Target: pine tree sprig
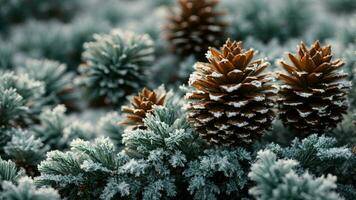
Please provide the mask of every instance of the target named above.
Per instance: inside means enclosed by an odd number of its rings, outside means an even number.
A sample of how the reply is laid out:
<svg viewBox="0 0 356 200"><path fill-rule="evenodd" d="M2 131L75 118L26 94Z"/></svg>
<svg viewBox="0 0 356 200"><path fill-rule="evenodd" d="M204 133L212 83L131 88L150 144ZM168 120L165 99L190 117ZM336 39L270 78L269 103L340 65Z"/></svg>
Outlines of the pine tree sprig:
<svg viewBox="0 0 356 200"><path fill-rule="evenodd" d="M153 46L153 42L148 35L140 35L132 32L115 29L108 34L94 35L94 42L89 42L84 44L84 51L82 55L85 64L81 66L80 70L83 77L78 81L88 88L91 98L104 98L105 103L122 104L125 99L125 96L133 93L143 86L144 80L144 76L146 69L153 60L153 55L154 51Z"/></svg>
<svg viewBox="0 0 356 200"><path fill-rule="evenodd" d="M249 191L249 193L259 200L274 200L287 199L291 200L306 199L316 199L335 200L344 199L335 192L336 187L336 177L331 175L318 177L314 177L307 172L299 176L295 168L298 166L298 162L294 160L284 159L277 159L277 155L268 150L258 152L257 160L253 165L252 163L251 171L248 175L252 181L256 182L256 186L252 187Z"/></svg>

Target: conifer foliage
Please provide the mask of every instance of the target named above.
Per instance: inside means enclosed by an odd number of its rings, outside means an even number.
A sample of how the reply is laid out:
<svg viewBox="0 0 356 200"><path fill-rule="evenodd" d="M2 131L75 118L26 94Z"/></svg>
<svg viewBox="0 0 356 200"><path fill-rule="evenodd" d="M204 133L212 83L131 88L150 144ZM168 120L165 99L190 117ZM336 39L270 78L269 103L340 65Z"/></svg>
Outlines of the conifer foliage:
<svg viewBox="0 0 356 200"><path fill-rule="evenodd" d="M139 35L129 31L125 31L117 29L112 31L108 34L95 35L94 37L95 41L86 43L84 45L83 59L86 63L81 66L81 72L83 76L82 82L88 89L91 98L104 98L105 103L122 104L126 96L135 92L144 85L144 77L146 69L153 60L153 55L154 51L153 46L153 42L148 35Z"/></svg>
<svg viewBox="0 0 356 200"><path fill-rule="evenodd" d="M313 199L336 200L343 199L334 190L336 187L336 177L329 175L326 177L321 177L315 178L307 172L299 176L295 169L299 163L294 160L282 160L284 159L277 160L276 155L267 150L258 152L257 161L252 166L249 175L250 178L258 184L254 187L252 187L249 191L257 200L266 200L273 199L271 200L288 199L294 200L303 199Z"/></svg>

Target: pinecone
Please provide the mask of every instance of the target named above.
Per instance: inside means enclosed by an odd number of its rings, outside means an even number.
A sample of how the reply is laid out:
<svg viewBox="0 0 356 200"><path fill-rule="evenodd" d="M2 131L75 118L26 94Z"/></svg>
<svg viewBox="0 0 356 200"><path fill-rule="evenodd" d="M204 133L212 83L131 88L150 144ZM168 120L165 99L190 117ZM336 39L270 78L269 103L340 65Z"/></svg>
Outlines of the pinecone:
<svg viewBox="0 0 356 200"><path fill-rule="evenodd" d="M280 117L285 126L292 128L305 136L314 133L321 133L335 127L343 119L342 114L346 113L348 105L347 97L347 91L351 86L350 82L342 81L348 74L336 71L345 64L340 58L332 61L331 46L321 47L317 40L308 50L303 42L299 45L297 55L288 54L291 64L287 64L282 61L280 65L288 72L287 74L279 73L276 78L285 83L280 88L278 103L280 107Z"/></svg>
<svg viewBox="0 0 356 200"><path fill-rule="evenodd" d="M162 88L160 88L154 91L152 91L146 88L144 88L138 95L133 97L132 99L131 106L122 106L122 111L127 114L126 115L126 120L120 123L123 125L129 126L135 129L136 128L144 128L143 119L145 118L146 114L152 112L152 109L153 105L163 105L165 101L166 95L166 91Z"/></svg>
<svg viewBox="0 0 356 200"><path fill-rule="evenodd" d="M194 67L196 71L190 76L189 85L194 87L192 92L187 93L186 98L191 101L187 106L189 119L203 138L209 143L215 144L232 145L246 145L261 137L264 131L269 128L274 117L273 106L274 97L277 92L276 86L269 84L272 77L268 74L262 74L262 72L269 64L262 60L258 60L252 61L255 53L252 49L246 51L242 47L242 43L234 41L227 40L226 44L219 51L213 48L208 49L207 57L210 63L196 63Z"/></svg>
<svg viewBox="0 0 356 200"><path fill-rule="evenodd" d="M225 30L227 24L220 19L223 13L214 11L214 7L218 4L219 0L178 0L180 7L180 11L172 11L173 15L169 18L169 22L167 26L167 38L170 42L175 52L184 55L189 55L193 54L199 58L204 56L204 54L210 46L219 46L223 43L222 38L224 38Z"/></svg>

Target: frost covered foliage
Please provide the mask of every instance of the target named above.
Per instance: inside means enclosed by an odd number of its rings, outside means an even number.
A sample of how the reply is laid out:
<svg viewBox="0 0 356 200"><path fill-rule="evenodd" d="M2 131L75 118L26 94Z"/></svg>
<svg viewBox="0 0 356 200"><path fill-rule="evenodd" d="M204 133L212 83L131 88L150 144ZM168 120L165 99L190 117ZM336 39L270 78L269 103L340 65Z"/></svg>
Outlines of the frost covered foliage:
<svg viewBox="0 0 356 200"><path fill-rule="evenodd" d="M59 61L68 64L68 68L73 71L77 69L77 65L81 62L81 54L83 50L83 44L88 41L92 40L92 36L96 33L107 32L110 28L107 23L101 23L96 19L83 16L82 18L74 20L72 24L65 24L55 21L44 22L31 20L22 26L13 29L12 32L11 43L14 44L15 48L20 56L16 56L23 59L28 57L33 58L45 58Z"/></svg>
<svg viewBox="0 0 356 200"><path fill-rule="evenodd" d="M33 133L25 130L19 129L12 129L8 131L11 138L4 147L5 155L15 161L17 165L25 169L27 174L34 176L37 172L36 166L39 162L45 158L45 154L48 149L48 146L44 145L40 139L35 137Z"/></svg>
<svg viewBox="0 0 356 200"><path fill-rule="evenodd" d="M12 58L14 51L14 49L11 44L0 39L0 70L7 70L12 68L13 66L13 62Z"/></svg>
<svg viewBox="0 0 356 200"><path fill-rule="evenodd" d="M75 13L74 11L78 9L80 0L54 0L50 1L44 0L0 0L0 31L2 31L9 25L23 22L24 21L29 18L46 19L51 18L55 18L60 19L65 21L70 19Z"/></svg>
<svg viewBox="0 0 356 200"><path fill-rule="evenodd" d="M79 17L73 20L72 24L69 25L68 30L63 33L67 38L67 45L66 43L67 49L66 55L63 59L59 60L68 64L68 68L73 71L77 71L77 67L81 62L81 55L84 50L83 43L93 40L93 35L99 33L105 33L110 30L110 26L107 22L103 22L94 17L84 16Z"/></svg>
<svg viewBox="0 0 356 200"><path fill-rule="evenodd" d="M298 139L293 140L290 146L286 147L282 147L279 145L273 144L267 145L267 149L269 149L276 154L279 158L295 160L299 162L302 170L306 170L315 175L320 176L324 174L332 174L338 177L337 183L341 186L337 187L342 191L344 196L355 195L356 191L354 187L356 181L354 177L356 177L356 170L354 167L356 164L356 156L350 147L338 145L336 139L324 136L318 136L314 134L302 140Z"/></svg>
<svg viewBox="0 0 356 200"><path fill-rule="evenodd" d="M3 190L0 194L0 199L7 200L60 200L60 197L57 191L52 188L37 188L32 179L28 177L22 177L17 181L17 185L11 182L6 181L2 183L2 186Z"/></svg>
<svg viewBox="0 0 356 200"><path fill-rule="evenodd" d="M238 1L230 0L225 3L226 9L230 9L232 21L231 29L231 33L234 39L244 39L249 36L252 36L264 42L267 42L272 39L276 38L281 41L285 41L290 38L296 37L302 35L312 22L313 18L308 17L311 13L308 4L309 1L305 0L252 0L246 0Z"/></svg>
<svg viewBox="0 0 356 200"><path fill-rule="evenodd" d="M79 139L71 142L71 150L67 152L53 151L48 153L46 161L42 161L38 167L42 175L36 178L36 182L41 185L50 185L58 189L61 195L74 199L78 198L87 199L97 199L106 186L107 180L110 178L119 178L117 172L118 163L114 146L108 139L98 139L93 142L95 143L87 142Z"/></svg>
<svg viewBox="0 0 356 200"><path fill-rule="evenodd" d="M1 112L0 119L0 127L8 127L15 124L19 123L18 119L27 115L33 112L37 107L37 101L39 97L41 97L44 92L44 85L42 82L36 81L32 79L26 74L16 75L12 72L0 72L0 108Z"/></svg>
<svg viewBox="0 0 356 200"><path fill-rule="evenodd" d="M66 107L62 105L59 105L52 109L46 109L40 114L39 118L40 124L33 126L33 130L38 137L40 137L43 142L51 147L51 149L63 149L67 147L72 140L76 138L89 139L93 138L95 134L94 129L90 124L77 120L73 120L65 115Z"/></svg>
<svg viewBox="0 0 356 200"><path fill-rule="evenodd" d="M31 78L35 80L43 82L45 86L45 92L41 100L43 105L55 105L59 104L64 103L68 106L74 107L73 103L77 97L73 93L74 88L72 82L74 77L73 73L66 72L67 70L67 66L56 61L50 60L43 60L29 59L24 62L23 67L20 68L19 73L26 73Z"/></svg>
<svg viewBox="0 0 356 200"><path fill-rule="evenodd" d="M342 145L347 145L356 146L356 114L351 110L345 117L343 121L338 126L338 127L329 133L328 134L328 135L333 137L336 138L337 142Z"/></svg>
<svg viewBox="0 0 356 200"><path fill-rule="evenodd" d="M0 156L0 187L2 183L2 182L6 181L15 182L19 177L23 176L24 172L21 170L20 170L17 168L15 163L9 160L10 161L3 160ZM2 187L1 186L0 189L0 193L2 189Z"/></svg>
<svg viewBox="0 0 356 200"><path fill-rule="evenodd" d="M17 51L18 57L44 58L57 60L61 61L66 60L68 50L70 48L68 35L66 32L68 31L68 27L61 23L56 21L43 22L31 20L22 25L12 29L10 41L15 47Z"/></svg>
<svg viewBox="0 0 356 200"><path fill-rule="evenodd" d="M280 200L284 199L293 200L311 199L334 200L338 200L343 199L334 191L336 187L336 177L331 175L318 177L315 177L307 172L299 175L297 168L299 162L291 159L277 159L277 156L272 152L268 150L258 152L256 163L252 164L251 171L248 175L250 179L257 184L249 190L249 193L254 196L255 199L260 200Z"/></svg>
<svg viewBox="0 0 356 200"><path fill-rule="evenodd" d="M188 178L189 183L188 190L194 199L205 200L224 199L240 199L246 196L243 190L247 184L247 173L251 157L250 153L242 148L230 149L219 148L215 149L208 149L197 159L189 163L189 167L184 171L184 175Z"/></svg>
<svg viewBox="0 0 356 200"><path fill-rule="evenodd" d="M151 68L150 72L154 76L153 79L152 88L155 88L159 86L163 83L169 88L176 88L183 84L185 84L188 82L190 74L194 71L193 67L196 61L193 55L185 58L177 58L175 55L169 54L158 59L155 65ZM173 66L177 69L172 72L172 66Z"/></svg>
<svg viewBox="0 0 356 200"><path fill-rule="evenodd" d="M96 99L97 98L104 98L104 102L107 103L122 104L126 96L135 92L144 85L145 78L144 76L146 69L153 60L153 42L148 35L139 35L132 32L124 31L117 29L107 34L95 35L94 37L95 41L86 43L84 45L83 60L86 62L81 67L82 78L80 82L87 87L88 91L89 97Z"/></svg>
<svg viewBox="0 0 356 200"><path fill-rule="evenodd" d="M126 148L125 151L134 158L126 163L124 166L126 173L132 174L132 172L136 171L134 163L141 162L143 169L140 175L143 199L152 199L181 198L185 194L187 187L187 182L182 176L183 171L187 167L188 161L196 157L202 149L202 142L189 126L186 120L185 115L178 106L177 102L167 102L166 107L160 106L156 106L152 114L148 114L144 121L146 129L126 130L123 136L123 142Z"/></svg>
<svg viewBox="0 0 356 200"><path fill-rule="evenodd" d="M62 196L71 198L98 199L115 199L120 198L139 199L218 199L224 197L243 197L247 193L242 191L247 184L248 163L251 159L251 154L242 148L230 149L212 147L203 152L205 144L201 141L188 125L184 114L179 108L179 104L173 101L165 106L156 106L153 112L144 119L146 129L125 130L123 137L123 143L125 147L121 152L117 152L115 146L110 140L101 138L97 139L93 142L87 142L79 139L72 142L70 151L66 152L54 151L48 153L46 160L39 165L39 170L42 174L35 180L41 185L50 185L59 190Z"/></svg>
<svg viewBox="0 0 356 200"><path fill-rule="evenodd" d="M109 137L117 146L119 148L123 147L122 146L122 135L124 131L124 127L118 125L119 122L123 120L122 119L118 114L117 112L109 112L111 113L107 113L105 116L101 117L98 123L98 131L102 132L105 136Z"/></svg>
<svg viewBox="0 0 356 200"><path fill-rule="evenodd" d="M169 151L169 154L179 154L183 153L186 155L194 156L201 147L200 144L201 142L191 128L185 118L185 113L176 105L172 105L172 103L167 103L167 106L156 106L152 114L147 114L147 117L143 121L146 129L139 129L131 130L127 129L123 135L123 142L125 145L127 151L139 156L148 156L152 150L161 149L165 151ZM188 143L190 144L189 149L184 145Z"/></svg>
<svg viewBox="0 0 356 200"><path fill-rule="evenodd" d="M356 2L353 0L324 0L326 7L337 14L341 12L345 12L347 13L352 12L356 10Z"/></svg>
<svg viewBox="0 0 356 200"><path fill-rule="evenodd" d="M337 32L337 40L345 44L355 43L356 38L355 38L356 24L356 11L355 14L352 14L351 17L345 17L341 20L340 21L340 31Z"/></svg>

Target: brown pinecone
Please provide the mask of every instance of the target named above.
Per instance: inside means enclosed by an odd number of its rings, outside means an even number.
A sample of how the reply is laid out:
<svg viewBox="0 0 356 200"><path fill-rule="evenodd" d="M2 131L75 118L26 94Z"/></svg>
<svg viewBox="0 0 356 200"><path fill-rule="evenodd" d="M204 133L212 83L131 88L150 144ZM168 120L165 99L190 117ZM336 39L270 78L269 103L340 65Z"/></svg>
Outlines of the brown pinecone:
<svg viewBox="0 0 356 200"><path fill-rule="evenodd" d="M297 131L304 136L314 133L321 133L335 127L343 119L342 114L346 113L348 105L347 97L347 92L352 85L348 82L342 80L348 75L337 70L345 64L341 59L332 60L331 46L320 47L320 42L316 41L309 50L302 42L298 48L297 55L287 54L292 64L287 64L282 61L281 64L288 74L279 73L276 78L284 83L280 88L278 103L280 107L279 115L284 125Z"/></svg>
<svg viewBox="0 0 356 200"><path fill-rule="evenodd" d="M223 13L214 11L215 6L218 4L219 0L178 0L180 7L180 11L172 11L173 15L169 17L169 22L166 27L167 31L167 38L170 42L174 51L179 54L184 55L189 55L194 54L199 58L204 57L204 54L210 46L220 46L223 42L222 38L224 38L225 33L226 23L221 21L221 17Z"/></svg>
<svg viewBox="0 0 356 200"><path fill-rule="evenodd" d="M186 98L190 100L187 106L189 119L196 128L203 139L212 144L235 145L248 144L261 137L264 131L269 128L274 117L273 106L274 97L277 91L276 87L271 84L271 75L261 73L269 64L262 60L258 60L252 61L255 53L252 49L246 51L242 47L242 43L234 41L227 40L220 51L213 48L208 49L207 57L210 63L196 63L194 67L196 71L190 76L189 84L194 88L192 92L187 93Z"/></svg>
<svg viewBox="0 0 356 200"><path fill-rule="evenodd" d="M122 125L131 126L129 127L136 128L144 128L143 120L147 114L148 113L152 112L152 109L153 105L163 105L165 101L166 96L166 92L163 89L159 88L158 90L152 91L146 88L144 88L138 95L133 97L131 102L131 106L122 106L122 110L126 115L126 117L125 121L121 122Z"/></svg>

